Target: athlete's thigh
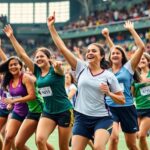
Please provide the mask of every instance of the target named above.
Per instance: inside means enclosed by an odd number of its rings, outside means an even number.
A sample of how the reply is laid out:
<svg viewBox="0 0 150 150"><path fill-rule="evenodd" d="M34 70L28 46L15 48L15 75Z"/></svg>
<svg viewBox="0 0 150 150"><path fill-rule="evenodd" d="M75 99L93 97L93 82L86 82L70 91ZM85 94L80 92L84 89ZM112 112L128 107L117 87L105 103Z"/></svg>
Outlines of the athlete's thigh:
<svg viewBox="0 0 150 150"><path fill-rule="evenodd" d="M36 139L41 138L47 140L50 134L52 133L56 126L56 122L53 120L45 117L41 117L38 123L37 129L36 132Z"/></svg>
<svg viewBox="0 0 150 150"><path fill-rule="evenodd" d="M19 130L15 140L16 143L21 142L21 143L25 143L34 132L35 132L37 127L38 121L30 119L25 119L22 124Z"/></svg>

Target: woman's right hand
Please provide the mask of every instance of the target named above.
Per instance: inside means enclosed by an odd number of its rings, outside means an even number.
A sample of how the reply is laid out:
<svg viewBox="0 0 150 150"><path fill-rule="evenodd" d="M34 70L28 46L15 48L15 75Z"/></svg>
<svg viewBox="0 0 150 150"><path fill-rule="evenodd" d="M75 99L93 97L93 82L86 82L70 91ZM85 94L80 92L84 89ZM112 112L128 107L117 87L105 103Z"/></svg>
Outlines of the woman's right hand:
<svg viewBox="0 0 150 150"><path fill-rule="evenodd" d="M53 24L54 26L55 20L55 12L53 12L53 15L48 17L47 22L47 24L48 28L52 26Z"/></svg>
<svg viewBox="0 0 150 150"><path fill-rule="evenodd" d="M5 26L3 30L8 38L11 38L9 37L13 36L13 30L10 25L11 24L9 24Z"/></svg>
<svg viewBox="0 0 150 150"><path fill-rule="evenodd" d="M107 28L102 29L102 32L101 32L104 37L108 37L109 35L109 29Z"/></svg>

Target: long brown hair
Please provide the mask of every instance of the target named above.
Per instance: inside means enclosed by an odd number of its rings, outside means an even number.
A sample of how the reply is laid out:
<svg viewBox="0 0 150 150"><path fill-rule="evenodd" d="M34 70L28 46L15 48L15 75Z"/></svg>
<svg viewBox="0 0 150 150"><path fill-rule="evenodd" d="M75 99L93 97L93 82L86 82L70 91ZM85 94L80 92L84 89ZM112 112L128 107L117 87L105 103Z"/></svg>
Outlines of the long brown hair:
<svg viewBox="0 0 150 150"><path fill-rule="evenodd" d="M2 85L4 88L5 90L8 85L10 81L13 77L9 70L9 66L8 68L10 61L14 59L18 61L18 62L21 67L21 71L23 67L23 64L19 57L15 56L11 56L9 59L1 64L0 65L0 73L4 73L3 84Z"/></svg>
<svg viewBox="0 0 150 150"><path fill-rule="evenodd" d="M122 55L122 67L128 60L125 50L121 47L122 46L117 45L116 45L111 49L116 49L120 51ZM110 58L111 58L111 53L110 51L109 60L110 64L112 67L112 62Z"/></svg>
<svg viewBox="0 0 150 150"><path fill-rule="evenodd" d="M94 45L99 48L100 53L101 57L102 55L103 57L100 63L100 67L103 69L107 69L110 68L109 62L105 59L105 51L102 45L98 43L93 43L90 45Z"/></svg>

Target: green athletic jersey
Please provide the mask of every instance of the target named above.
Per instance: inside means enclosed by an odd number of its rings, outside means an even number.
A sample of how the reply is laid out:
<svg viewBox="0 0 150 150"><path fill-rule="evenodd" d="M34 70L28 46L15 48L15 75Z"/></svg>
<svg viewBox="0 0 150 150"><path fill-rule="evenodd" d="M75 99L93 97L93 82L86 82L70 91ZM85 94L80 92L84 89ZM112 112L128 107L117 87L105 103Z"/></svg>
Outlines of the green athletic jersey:
<svg viewBox="0 0 150 150"><path fill-rule="evenodd" d="M134 88L136 107L138 109L149 109L150 107L150 83L146 82L148 83L134 83ZM150 72L149 72L147 77L150 78Z"/></svg>
<svg viewBox="0 0 150 150"><path fill-rule="evenodd" d="M60 113L66 111L70 109L72 109L72 105L68 99L65 89L64 84L65 86L65 77L56 73L55 72L53 67L51 66L48 73L43 78L41 75L41 69L36 65L35 64L34 71L34 75L35 75L37 79L37 83L40 93L44 99L44 111L50 114L55 114Z"/></svg>
<svg viewBox="0 0 150 150"><path fill-rule="evenodd" d="M43 99L41 95L39 93L38 88L36 83L35 85L35 89L36 99L31 101L29 101L27 102L29 111L33 113L41 113L43 109Z"/></svg>

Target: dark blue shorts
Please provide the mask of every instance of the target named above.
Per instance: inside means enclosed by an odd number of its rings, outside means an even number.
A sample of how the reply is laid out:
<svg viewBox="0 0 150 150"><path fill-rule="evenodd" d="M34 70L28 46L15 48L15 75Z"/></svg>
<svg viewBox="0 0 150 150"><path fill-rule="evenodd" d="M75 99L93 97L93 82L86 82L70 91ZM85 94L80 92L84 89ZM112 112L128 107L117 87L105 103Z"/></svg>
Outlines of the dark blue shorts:
<svg viewBox="0 0 150 150"><path fill-rule="evenodd" d="M56 124L62 127L72 127L74 122L74 118L73 109L69 109L71 110L68 110L64 112L56 114L50 114L46 112L43 111L41 117L45 117L50 119L56 122Z"/></svg>
<svg viewBox="0 0 150 150"><path fill-rule="evenodd" d="M11 115L11 119L13 119L17 120L21 122L23 122L23 120L24 120L26 116L21 116L16 113L17 112L12 111Z"/></svg>
<svg viewBox="0 0 150 150"><path fill-rule="evenodd" d="M41 115L41 113L37 113L29 112L28 113L26 117L26 119L29 119L39 121L39 119Z"/></svg>
<svg viewBox="0 0 150 150"><path fill-rule="evenodd" d="M73 135L80 135L85 137L89 139L93 139L94 134L96 130L100 129L104 129L108 131L111 135L113 121L111 117L112 116L98 117L93 117L82 114L78 112L75 112L75 121L73 129Z"/></svg>
<svg viewBox="0 0 150 150"><path fill-rule="evenodd" d="M122 107L110 107L109 105L110 110L112 114L112 117L115 122L120 122L121 127L123 132L128 133L134 133L138 131L139 130L137 118L137 113L136 109L134 105L130 106Z"/></svg>
<svg viewBox="0 0 150 150"><path fill-rule="evenodd" d="M137 109L137 111L138 117L142 117L140 118L146 117L150 117L150 109Z"/></svg>
<svg viewBox="0 0 150 150"><path fill-rule="evenodd" d="M2 117L7 118L10 112L9 110L5 109L0 109L0 117Z"/></svg>

